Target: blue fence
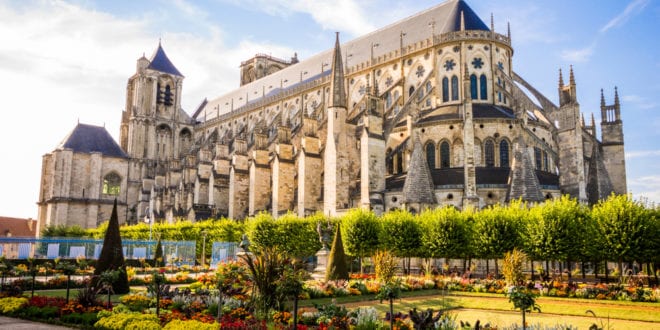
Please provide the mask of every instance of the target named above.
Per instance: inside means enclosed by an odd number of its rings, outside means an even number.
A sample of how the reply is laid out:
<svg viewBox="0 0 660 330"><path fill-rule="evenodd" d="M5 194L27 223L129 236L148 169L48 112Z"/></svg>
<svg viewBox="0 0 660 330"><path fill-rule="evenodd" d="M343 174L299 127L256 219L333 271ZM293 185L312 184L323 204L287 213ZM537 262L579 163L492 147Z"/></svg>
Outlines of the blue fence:
<svg viewBox="0 0 660 330"><path fill-rule="evenodd" d="M98 259L103 245L103 240L99 239L77 238L31 238L9 237L0 237L0 254L9 259L25 259L31 257L37 259L73 259L77 258ZM186 265L195 265L196 241L161 241L164 259L167 264ZM127 240L122 239L124 259L153 259L157 241Z"/></svg>

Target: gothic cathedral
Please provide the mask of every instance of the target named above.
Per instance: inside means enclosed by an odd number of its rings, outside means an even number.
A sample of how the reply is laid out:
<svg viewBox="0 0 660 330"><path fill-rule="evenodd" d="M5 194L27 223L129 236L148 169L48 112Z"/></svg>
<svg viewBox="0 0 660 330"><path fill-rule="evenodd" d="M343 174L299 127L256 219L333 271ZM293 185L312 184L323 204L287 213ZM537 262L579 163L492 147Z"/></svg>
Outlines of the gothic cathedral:
<svg viewBox="0 0 660 330"><path fill-rule="evenodd" d="M204 101L190 114L181 108L183 76L169 59L160 44L151 58L138 58L136 72L128 81L118 144L103 127L78 124L54 151L43 156L38 218L40 229L47 225L77 225L94 228L109 217L114 198L118 200L120 223L135 223L144 219L166 221L182 218L193 220L224 217L240 219L265 211L277 216L290 211L302 216L318 212L333 216L358 206L380 212L403 207L415 212L435 206L482 207L515 199L537 202L567 194L590 205L612 193L626 194L626 180L623 131L618 94L615 88L613 104L607 104L601 89L601 139L597 138L594 116L587 125L576 96L577 82L571 66L566 83L559 70L558 106L514 71L510 28L504 35L494 31L492 16L489 28L463 0L451 0L357 39L340 44L338 33L334 47L305 60L286 60L260 54L241 64L240 87L222 96Z"/></svg>

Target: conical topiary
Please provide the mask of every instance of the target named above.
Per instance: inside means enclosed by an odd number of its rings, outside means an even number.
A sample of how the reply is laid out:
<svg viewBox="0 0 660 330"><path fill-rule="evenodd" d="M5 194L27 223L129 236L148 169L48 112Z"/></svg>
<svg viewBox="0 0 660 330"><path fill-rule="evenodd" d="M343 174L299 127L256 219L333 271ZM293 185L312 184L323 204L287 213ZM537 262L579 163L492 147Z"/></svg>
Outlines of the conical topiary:
<svg viewBox="0 0 660 330"><path fill-rule="evenodd" d="M117 200L115 199L111 215L104 239L102 248L94 273L95 279L98 279L103 272L110 270L119 270L119 275L117 279L113 284L113 289L115 294L124 294L129 293L129 285L128 281L119 228L117 212ZM95 286L97 286L98 280L95 280Z"/></svg>
<svg viewBox="0 0 660 330"><path fill-rule="evenodd" d="M163 251L160 237L158 237L154 255L154 266L157 267L164 267Z"/></svg>
<svg viewBox="0 0 660 330"><path fill-rule="evenodd" d="M349 276L346 261L346 256L344 251L343 244L340 227L338 222L330 253L328 259L326 275L325 280L348 280Z"/></svg>

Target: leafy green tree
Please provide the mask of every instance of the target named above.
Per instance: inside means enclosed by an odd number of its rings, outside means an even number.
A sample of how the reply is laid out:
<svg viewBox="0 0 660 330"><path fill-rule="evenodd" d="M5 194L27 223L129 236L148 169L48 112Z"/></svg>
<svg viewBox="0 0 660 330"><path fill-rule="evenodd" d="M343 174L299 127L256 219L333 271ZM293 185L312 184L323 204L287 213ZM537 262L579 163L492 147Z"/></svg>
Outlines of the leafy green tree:
<svg viewBox="0 0 660 330"><path fill-rule="evenodd" d="M646 241L657 239L658 231L654 232L653 214L642 203L632 200L629 195L611 195L608 199L597 204L592 210L592 217L597 224L596 229L603 249L608 259L617 261L619 268L619 278L621 281L623 274L623 262L637 260L645 257L644 249L647 248Z"/></svg>
<svg viewBox="0 0 660 330"><path fill-rule="evenodd" d="M412 215L408 211L402 210L396 210L385 214L382 216L382 228L380 232L380 239L381 245L385 250L389 250L397 256L403 258L404 262L404 268L409 274L410 270L410 263L409 258L417 256L422 245L421 234L421 228ZM407 267L405 266L407 259Z"/></svg>
<svg viewBox="0 0 660 330"><path fill-rule="evenodd" d="M348 269L346 261L346 255L344 251L343 242L341 234L340 226L341 225L337 224L336 229L335 236L333 240L331 249L328 258L327 269L325 279L326 281L331 280L348 280L349 278Z"/></svg>
<svg viewBox="0 0 660 330"><path fill-rule="evenodd" d="M427 255L424 257L439 258L465 258L469 256L469 247L471 243L471 229L466 220L465 214L452 207L446 207L444 208L424 211L419 216L422 232L422 251L426 251Z"/></svg>
<svg viewBox="0 0 660 330"><path fill-rule="evenodd" d="M163 249L160 236L158 236L157 242L154 253L154 266L157 267L164 267L165 265L163 251Z"/></svg>
<svg viewBox="0 0 660 330"><path fill-rule="evenodd" d="M117 200L115 199L110 219L105 236L101 252L94 273L96 279L104 272L110 270L119 270L120 272L117 281L113 283L113 289L116 294L125 294L129 292L129 285L128 281L119 228L117 212ZM96 284L92 286L99 287Z"/></svg>
<svg viewBox="0 0 660 330"><path fill-rule="evenodd" d="M342 218L343 232L343 236L347 254L356 257L360 258L360 271L363 272L362 262L362 258L370 256L379 248L379 236L380 224L377 216L372 212L360 208L351 210Z"/></svg>
<svg viewBox="0 0 660 330"><path fill-rule="evenodd" d="M501 259L505 253L511 251L516 247L520 247L520 221L523 210L519 202L513 202L508 206L494 205L475 214L474 232L473 239L474 248L477 256L487 260L490 259ZM497 263L496 261L496 273L498 272Z"/></svg>
<svg viewBox="0 0 660 330"><path fill-rule="evenodd" d="M581 233L581 228L577 226L584 223L584 219L588 218L588 209L566 194L560 198L547 201L543 204L534 206L530 211L533 219L526 224L526 246L531 255L547 261L549 260L566 261L575 256L579 255L582 250L580 243L582 242Z"/></svg>
<svg viewBox="0 0 660 330"><path fill-rule="evenodd" d="M311 221L311 219L300 218L292 213L288 213L280 217L275 222L277 227L278 243L287 254L298 259L301 259L312 256L322 247L316 231L316 223Z"/></svg>
<svg viewBox="0 0 660 330"><path fill-rule="evenodd" d="M247 220L246 227L246 232L253 247L258 249L261 248L268 248L278 246L281 244L281 237L279 234L278 226L270 213L265 212L261 212L254 217Z"/></svg>

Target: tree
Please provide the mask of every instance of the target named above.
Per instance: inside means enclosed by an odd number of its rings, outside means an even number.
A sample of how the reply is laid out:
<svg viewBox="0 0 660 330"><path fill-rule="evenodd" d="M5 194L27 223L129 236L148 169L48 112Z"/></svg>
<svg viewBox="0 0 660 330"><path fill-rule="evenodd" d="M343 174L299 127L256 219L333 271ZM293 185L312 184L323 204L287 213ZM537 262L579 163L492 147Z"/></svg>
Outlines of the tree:
<svg viewBox="0 0 660 330"><path fill-rule="evenodd" d="M596 223L596 230L603 249L607 257L618 262L619 270L619 279L622 280L623 276L623 261L633 261L637 259L644 258L647 241L657 239L658 232L654 231L653 216L650 210L646 209L642 203L633 201L629 195L611 195L608 199L597 204L592 210L592 217Z"/></svg>
<svg viewBox="0 0 660 330"><path fill-rule="evenodd" d="M422 244L421 237L421 230L419 225L411 214L404 210L397 210L386 213L382 218L382 227L380 233L381 246L386 250L390 251L399 257L404 258L404 268L409 274L410 270L410 264L408 260L408 268L405 267L406 259L417 255Z"/></svg>
<svg viewBox="0 0 660 330"><path fill-rule="evenodd" d="M99 258L94 273L95 283L98 283L98 277L104 272L110 270L119 270L120 272L117 280L113 284L113 289L116 294L125 294L129 292L129 285L128 281L119 228L117 212L117 200L115 199L110 219ZM93 285L96 287L99 285Z"/></svg>
<svg viewBox="0 0 660 330"><path fill-rule="evenodd" d="M360 258L360 272L363 272L362 258L372 255L379 248L379 233L380 225L377 217L373 212L362 209L355 209L350 211L342 218L343 228L343 236L347 254L356 257Z"/></svg>
<svg viewBox="0 0 660 330"><path fill-rule="evenodd" d="M421 213L418 217L420 221L422 229L422 251L428 251L424 257L439 258L465 258L469 256L469 247L471 243L471 231L465 219L465 215L452 207L447 207L440 209L428 210Z"/></svg>
<svg viewBox="0 0 660 330"><path fill-rule="evenodd" d="M531 312L534 310L541 311L535 300L538 294L534 293L525 286L523 284L525 277L523 273L523 268L526 257L525 253L515 248L511 252L507 252L504 257L503 264L503 274L509 288L508 292L506 294L509 298L509 302L514 303L514 309L520 309L522 314L522 324L523 330L526 329L526 312Z"/></svg>
<svg viewBox="0 0 660 330"><path fill-rule="evenodd" d="M532 216L530 221L526 223L526 246L530 254L543 260L550 261L554 260L563 261L570 261L570 259L580 255L582 248L581 228L577 226L584 223L584 219L588 218L588 211L584 206L580 205L576 199L572 199L567 195L560 197L562 198L546 201L544 204L533 207L530 211Z"/></svg>
<svg viewBox="0 0 660 330"><path fill-rule="evenodd" d="M332 245L328 258L327 268L325 280L348 280L349 278L348 270L346 260L346 255L344 251L343 242L339 223L337 223L336 229L335 236L333 240Z"/></svg>
<svg viewBox="0 0 660 330"><path fill-rule="evenodd" d="M503 207L499 205L494 205L475 214L475 219L473 241L474 246L477 256L487 259L499 259L503 257L505 253L511 251L516 247L520 246L520 219L522 216L523 209L520 203L514 202L507 207ZM495 263L497 274L497 262Z"/></svg>
<svg viewBox="0 0 660 330"><path fill-rule="evenodd" d="M163 249L160 236L159 234L157 241L154 254L154 266L157 267L164 267L165 263L164 262Z"/></svg>

